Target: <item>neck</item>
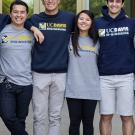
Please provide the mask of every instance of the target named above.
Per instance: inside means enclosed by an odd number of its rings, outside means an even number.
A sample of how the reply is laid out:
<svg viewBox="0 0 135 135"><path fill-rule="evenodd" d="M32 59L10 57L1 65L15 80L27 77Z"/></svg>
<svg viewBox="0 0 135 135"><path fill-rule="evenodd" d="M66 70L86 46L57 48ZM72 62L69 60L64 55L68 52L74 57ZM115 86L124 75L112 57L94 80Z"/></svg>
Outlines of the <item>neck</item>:
<svg viewBox="0 0 135 135"><path fill-rule="evenodd" d="M56 15L58 13L59 9L57 9L53 11L47 11L46 9L45 13L48 15Z"/></svg>
<svg viewBox="0 0 135 135"><path fill-rule="evenodd" d="M109 15L113 18L115 18L121 13L119 12L116 14L114 14L110 12L109 11Z"/></svg>
<svg viewBox="0 0 135 135"><path fill-rule="evenodd" d="M11 23L14 28L20 30L24 28L24 24L19 25L12 23Z"/></svg>
<svg viewBox="0 0 135 135"><path fill-rule="evenodd" d="M87 37L88 35L88 33L86 32L80 32L80 36L83 37Z"/></svg>

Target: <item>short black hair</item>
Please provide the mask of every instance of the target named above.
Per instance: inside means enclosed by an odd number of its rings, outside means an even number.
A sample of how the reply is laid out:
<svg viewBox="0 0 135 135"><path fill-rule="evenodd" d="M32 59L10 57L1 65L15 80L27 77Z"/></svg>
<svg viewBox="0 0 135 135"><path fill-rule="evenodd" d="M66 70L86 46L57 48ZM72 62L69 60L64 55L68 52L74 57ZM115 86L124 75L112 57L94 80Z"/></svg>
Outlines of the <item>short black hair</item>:
<svg viewBox="0 0 135 135"><path fill-rule="evenodd" d="M19 0L16 0L12 2L10 6L10 14L12 12L14 4L15 5L21 5L25 7L26 7L27 14L29 12L29 8L27 4L23 1Z"/></svg>
<svg viewBox="0 0 135 135"><path fill-rule="evenodd" d="M122 0L122 3L124 3L124 0ZM108 0L106 0L107 2L108 4Z"/></svg>

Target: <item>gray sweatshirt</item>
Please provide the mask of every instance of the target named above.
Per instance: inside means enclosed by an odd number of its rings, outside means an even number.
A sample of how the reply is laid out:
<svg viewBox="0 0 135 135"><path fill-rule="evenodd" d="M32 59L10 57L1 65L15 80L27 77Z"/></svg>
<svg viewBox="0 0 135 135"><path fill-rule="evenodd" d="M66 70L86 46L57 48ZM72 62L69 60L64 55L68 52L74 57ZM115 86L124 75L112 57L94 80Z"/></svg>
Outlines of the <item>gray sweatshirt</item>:
<svg viewBox="0 0 135 135"><path fill-rule="evenodd" d="M32 46L34 42L34 38L32 34L27 30L25 28L20 30L21 29L17 29L14 25L10 24L9 24L1 31L0 36L2 40L1 39L0 48L0 79L7 77L8 81L15 84L24 86L32 84L31 63L31 52Z"/></svg>
<svg viewBox="0 0 135 135"><path fill-rule="evenodd" d="M93 40L88 37L79 37L79 45L80 47L79 52L80 58L79 56L75 56L73 52L73 48L71 43L70 41L69 50L69 60L67 77L66 90L65 97L71 98L82 99L100 100L100 88L99 75L97 65L97 59L98 49L98 45L94 46L93 45Z"/></svg>

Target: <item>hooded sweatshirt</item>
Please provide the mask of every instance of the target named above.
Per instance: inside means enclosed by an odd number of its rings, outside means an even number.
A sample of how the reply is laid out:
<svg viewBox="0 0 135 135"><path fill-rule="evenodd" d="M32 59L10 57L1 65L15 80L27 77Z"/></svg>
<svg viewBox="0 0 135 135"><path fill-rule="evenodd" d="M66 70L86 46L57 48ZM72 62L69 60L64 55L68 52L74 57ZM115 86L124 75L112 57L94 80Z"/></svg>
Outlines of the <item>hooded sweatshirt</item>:
<svg viewBox="0 0 135 135"><path fill-rule="evenodd" d="M112 18L108 13L108 8L107 6L103 6L102 11L103 17L98 18L96 22L97 27L99 36L100 47L98 61L99 74L102 76L109 75L121 75L131 73L133 73L135 69L135 52L134 45L133 41L135 32L135 20L127 17L123 9L122 9L120 13L116 18Z"/></svg>

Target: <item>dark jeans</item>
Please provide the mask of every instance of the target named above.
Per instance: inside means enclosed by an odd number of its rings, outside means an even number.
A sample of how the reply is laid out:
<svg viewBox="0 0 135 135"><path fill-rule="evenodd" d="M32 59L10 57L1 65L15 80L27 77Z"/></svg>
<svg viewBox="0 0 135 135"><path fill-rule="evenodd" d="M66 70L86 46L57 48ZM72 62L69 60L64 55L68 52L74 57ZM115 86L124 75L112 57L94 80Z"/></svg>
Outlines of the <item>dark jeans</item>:
<svg viewBox="0 0 135 135"><path fill-rule="evenodd" d="M96 107L97 102L96 100L92 100L78 99L67 98L67 101L69 113L70 120L69 135L79 135L80 133L80 124L82 120L83 128L83 135L93 135L94 133L93 123L94 115Z"/></svg>
<svg viewBox="0 0 135 135"><path fill-rule="evenodd" d="M28 134L25 130L25 121L28 114L29 107L30 101L32 97L32 92L33 88L32 85L24 86L14 85L16 84L4 82L0 84L0 115L7 128L8 128L11 133L11 135L28 135Z"/></svg>

